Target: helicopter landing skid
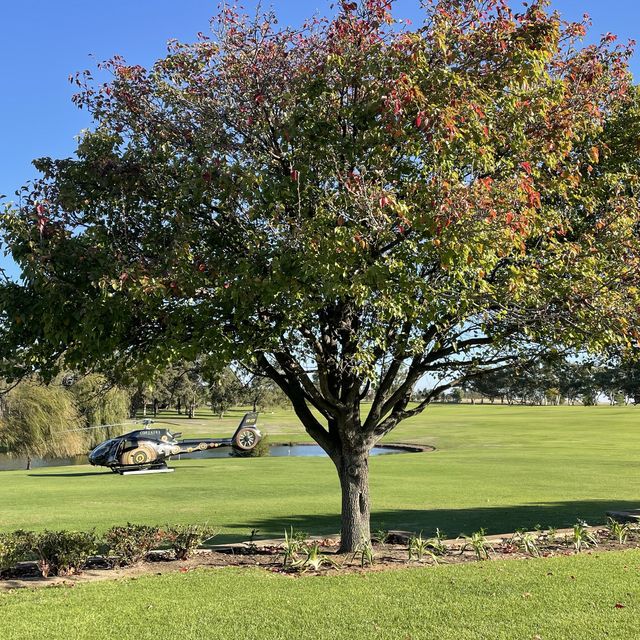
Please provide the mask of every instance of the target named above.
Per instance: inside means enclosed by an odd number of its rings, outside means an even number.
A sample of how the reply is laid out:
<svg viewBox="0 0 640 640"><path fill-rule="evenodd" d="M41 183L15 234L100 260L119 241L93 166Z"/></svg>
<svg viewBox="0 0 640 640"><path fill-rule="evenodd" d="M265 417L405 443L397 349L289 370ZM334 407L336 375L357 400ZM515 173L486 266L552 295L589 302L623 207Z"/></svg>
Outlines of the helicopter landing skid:
<svg viewBox="0 0 640 640"><path fill-rule="evenodd" d="M143 469L125 470L117 471L121 475L138 475L147 474L170 473L175 471L174 468L163 466L165 467Z"/></svg>

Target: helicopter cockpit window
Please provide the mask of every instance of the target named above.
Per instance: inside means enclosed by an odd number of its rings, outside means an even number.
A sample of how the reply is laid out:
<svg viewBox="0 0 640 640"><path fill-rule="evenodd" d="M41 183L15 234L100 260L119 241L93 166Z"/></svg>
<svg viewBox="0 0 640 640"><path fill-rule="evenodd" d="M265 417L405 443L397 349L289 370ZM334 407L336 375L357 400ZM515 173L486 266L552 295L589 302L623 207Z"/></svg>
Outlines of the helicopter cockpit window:
<svg viewBox="0 0 640 640"><path fill-rule="evenodd" d="M106 454L115 442L115 439L110 439L97 446L94 451L94 455L98 456Z"/></svg>

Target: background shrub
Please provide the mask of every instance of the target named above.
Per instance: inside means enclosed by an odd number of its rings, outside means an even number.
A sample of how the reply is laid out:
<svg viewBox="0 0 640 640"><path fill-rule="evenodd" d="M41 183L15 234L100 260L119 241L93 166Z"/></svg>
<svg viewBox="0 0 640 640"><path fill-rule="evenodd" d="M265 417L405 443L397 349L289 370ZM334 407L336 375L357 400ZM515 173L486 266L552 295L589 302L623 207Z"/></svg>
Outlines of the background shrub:
<svg viewBox="0 0 640 640"><path fill-rule="evenodd" d="M53 531L45 530L43 533L32 534L32 541L27 544L37 556L38 566L43 577L59 575L68 575L81 572L85 565L88 558L97 552L98 540L93 532Z"/></svg>
<svg viewBox="0 0 640 640"><path fill-rule="evenodd" d="M29 558L29 551L34 536L31 532L19 531L8 533L0 533L0 577L18 563Z"/></svg>
<svg viewBox="0 0 640 640"><path fill-rule="evenodd" d="M117 566L128 566L142 561L154 547L164 540L164 535L158 526L138 525L129 523L125 526L119 526L113 527L107 531L104 538L107 546L107 553L113 564Z"/></svg>
<svg viewBox="0 0 640 640"><path fill-rule="evenodd" d="M181 560L188 559L193 553L203 542L212 538L216 535L217 531L211 527L205 524L193 524L189 525L176 525L167 527L165 540L168 542L175 555L176 559Z"/></svg>

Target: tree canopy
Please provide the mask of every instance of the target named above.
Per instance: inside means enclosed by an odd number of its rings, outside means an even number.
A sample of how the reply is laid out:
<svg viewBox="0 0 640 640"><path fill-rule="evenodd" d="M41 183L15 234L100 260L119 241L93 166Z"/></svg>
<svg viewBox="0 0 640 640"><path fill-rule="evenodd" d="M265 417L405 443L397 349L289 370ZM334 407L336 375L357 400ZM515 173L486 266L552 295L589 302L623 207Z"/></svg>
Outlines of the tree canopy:
<svg viewBox="0 0 640 640"><path fill-rule="evenodd" d="M74 159L35 161L43 176L21 192L21 204L3 216L3 239L22 270L22 281L1 286L0 356L7 376L54 371L62 359L72 368L149 369L206 352L222 366L233 360L274 380L290 399L305 428L336 463L343 489L343 549L353 548L368 531L367 451L402 420L422 411L439 392L508 363L546 350L595 349L634 341L638 302L638 95L626 66L630 50L608 33L597 45L581 46L587 24L566 23L541 0L513 10L505 0L436 0L425 3L423 25L398 24L386 0L343 1L334 17L311 19L299 28L279 27L273 13L250 18L226 7L194 44L171 42L167 55L147 70L116 57L100 66L111 78L100 83L88 72L76 75L78 107L89 110L95 125L83 134ZM417 405L408 404L412 388L427 373L436 383ZM360 416L360 400L372 385L376 390L368 414Z"/></svg>

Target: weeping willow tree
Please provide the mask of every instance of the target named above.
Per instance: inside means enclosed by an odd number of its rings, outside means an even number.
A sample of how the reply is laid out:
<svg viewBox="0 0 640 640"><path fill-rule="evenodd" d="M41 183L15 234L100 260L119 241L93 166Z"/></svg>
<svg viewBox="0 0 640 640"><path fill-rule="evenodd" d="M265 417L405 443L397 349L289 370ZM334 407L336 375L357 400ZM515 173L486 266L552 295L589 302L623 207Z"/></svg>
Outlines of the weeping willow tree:
<svg viewBox="0 0 640 640"><path fill-rule="evenodd" d="M85 435L82 431L83 421L70 393L60 386L45 386L30 382L26 382L19 385L7 394L5 411L0 423L0 439L10 455L27 457L26 469L30 469L32 457L64 457L78 454L87 450L87 443Z"/></svg>
<svg viewBox="0 0 640 640"><path fill-rule="evenodd" d="M102 425L117 425L128 419L130 408L130 394L122 388L111 386L104 376L93 374L81 378L70 387L71 393L83 420L83 427L87 429L86 439L92 446L108 437L112 437L122 432L121 427L113 427L97 430L91 428Z"/></svg>

